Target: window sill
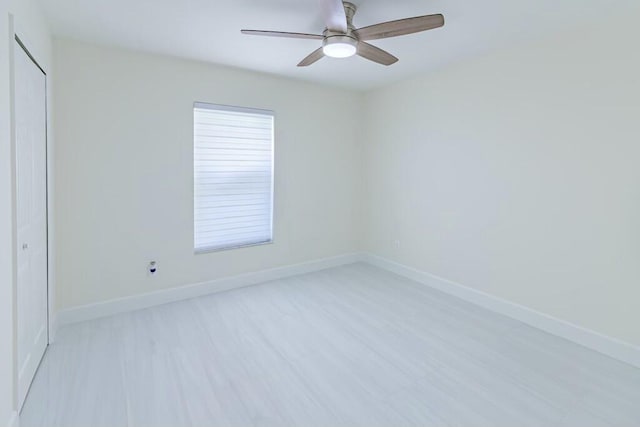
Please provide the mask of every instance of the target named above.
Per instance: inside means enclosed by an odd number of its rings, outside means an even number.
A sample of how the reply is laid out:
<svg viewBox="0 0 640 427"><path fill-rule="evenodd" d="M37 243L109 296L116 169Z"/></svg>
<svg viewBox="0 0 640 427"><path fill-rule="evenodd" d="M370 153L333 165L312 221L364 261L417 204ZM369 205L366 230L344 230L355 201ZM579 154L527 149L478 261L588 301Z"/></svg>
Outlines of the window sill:
<svg viewBox="0 0 640 427"><path fill-rule="evenodd" d="M195 249L194 252L196 255L203 254L218 252L233 250L258 246L263 246L273 244L273 238L272 240L261 242L251 243L231 246L217 247L205 248Z"/></svg>

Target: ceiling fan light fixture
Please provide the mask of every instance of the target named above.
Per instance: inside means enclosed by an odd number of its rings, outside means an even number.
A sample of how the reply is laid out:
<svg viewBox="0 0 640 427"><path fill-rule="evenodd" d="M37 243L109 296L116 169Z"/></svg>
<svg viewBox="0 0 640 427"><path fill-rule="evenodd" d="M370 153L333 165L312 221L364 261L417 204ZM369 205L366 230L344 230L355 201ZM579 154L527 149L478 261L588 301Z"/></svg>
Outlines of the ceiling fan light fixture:
<svg viewBox="0 0 640 427"><path fill-rule="evenodd" d="M355 55L357 51L357 40L352 37L344 35L339 35L337 36L330 36L325 38L323 42L323 51L324 55L335 58L346 58Z"/></svg>

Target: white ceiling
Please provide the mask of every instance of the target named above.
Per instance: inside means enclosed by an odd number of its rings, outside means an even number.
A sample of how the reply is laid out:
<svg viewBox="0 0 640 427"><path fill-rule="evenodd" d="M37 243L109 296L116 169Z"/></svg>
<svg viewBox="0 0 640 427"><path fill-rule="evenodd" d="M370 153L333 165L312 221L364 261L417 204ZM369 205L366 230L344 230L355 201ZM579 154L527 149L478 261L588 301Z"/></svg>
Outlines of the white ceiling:
<svg viewBox="0 0 640 427"><path fill-rule="evenodd" d="M320 41L249 36L239 34L242 28L301 32L322 33L323 27L317 0L41 0L55 35L104 44L200 60L295 78L357 89L368 89L396 81L492 50L532 41L585 25L597 25L604 15L633 7L635 0L399 0L352 0L359 8L353 21L356 26L361 27L384 21L426 14L444 13L445 27L427 32L371 42L400 58L397 64L386 67L355 57L342 60L326 58L307 68L295 67L300 60L320 45Z"/></svg>

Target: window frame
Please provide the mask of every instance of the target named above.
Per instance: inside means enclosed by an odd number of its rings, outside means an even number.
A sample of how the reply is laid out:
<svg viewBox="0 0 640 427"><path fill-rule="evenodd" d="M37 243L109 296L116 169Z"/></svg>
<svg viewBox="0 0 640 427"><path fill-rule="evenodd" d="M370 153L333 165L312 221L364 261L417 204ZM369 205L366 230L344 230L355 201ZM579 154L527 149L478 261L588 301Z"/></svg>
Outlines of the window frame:
<svg viewBox="0 0 640 427"><path fill-rule="evenodd" d="M264 246L273 244L275 240L275 150L275 138L276 116L275 111L250 107L244 107L197 101L192 105L192 165L193 169L192 196L193 204L192 219L193 229L192 242L195 255L213 253L245 248ZM226 246L215 246L196 248L196 217L195 213L196 203L196 187L197 183L195 163L196 159L195 155L196 151L195 116L196 109L206 109L218 111L225 111L264 115L272 117L271 136L271 166L270 189L270 239L266 241L240 244L233 244Z"/></svg>

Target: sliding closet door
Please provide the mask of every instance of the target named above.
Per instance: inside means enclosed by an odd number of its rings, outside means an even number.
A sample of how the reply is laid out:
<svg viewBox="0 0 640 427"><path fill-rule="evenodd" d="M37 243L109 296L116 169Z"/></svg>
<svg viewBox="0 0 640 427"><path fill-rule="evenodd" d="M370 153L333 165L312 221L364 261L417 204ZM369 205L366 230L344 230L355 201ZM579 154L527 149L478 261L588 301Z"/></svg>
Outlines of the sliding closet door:
<svg viewBox="0 0 640 427"><path fill-rule="evenodd" d="M47 181L46 136L46 76L16 40L15 51L15 110L16 166L17 288L17 357L19 406L22 407L30 385L48 344L47 283Z"/></svg>

